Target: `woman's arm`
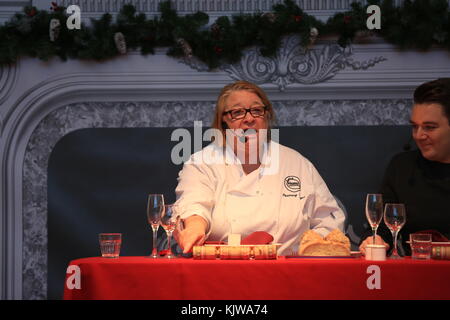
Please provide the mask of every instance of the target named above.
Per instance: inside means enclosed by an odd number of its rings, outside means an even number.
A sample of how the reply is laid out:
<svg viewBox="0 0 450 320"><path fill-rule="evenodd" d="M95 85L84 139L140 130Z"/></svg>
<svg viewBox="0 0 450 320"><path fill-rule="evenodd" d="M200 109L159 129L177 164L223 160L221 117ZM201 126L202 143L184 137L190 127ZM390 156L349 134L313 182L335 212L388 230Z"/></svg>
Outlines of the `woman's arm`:
<svg viewBox="0 0 450 320"><path fill-rule="evenodd" d="M192 215L184 220L184 229L175 233L174 234L176 240L180 246L183 250L183 254L192 251L193 246L200 245L204 243L206 237L207 223L205 219L200 216L196 215Z"/></svg>
<svg viewBox="0 0 450 320"><path fill-rule="evenodd" d="M215 182L214 175L211 168L205 163L193 161L191 156L191 160L184 164L183 168L179 174L179 181L175 191L177 198L176 205L178 206L180 218L184 220L184 229L173 234L176 240L185 253L192 251L193 245L202 245L210 232L210 226L212 218L212 209L214 205L214 194Z"/></svg>

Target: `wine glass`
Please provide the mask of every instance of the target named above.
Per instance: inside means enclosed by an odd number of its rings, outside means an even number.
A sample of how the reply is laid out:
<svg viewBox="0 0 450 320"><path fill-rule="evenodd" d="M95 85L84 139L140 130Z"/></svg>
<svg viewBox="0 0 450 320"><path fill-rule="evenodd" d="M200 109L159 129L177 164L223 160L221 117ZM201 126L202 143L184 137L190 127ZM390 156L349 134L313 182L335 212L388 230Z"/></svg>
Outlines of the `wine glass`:
<svg viewBox="0 0 450 320"><path fill-rule="evenodd" d="M161 221L161 217L163 213L164 209L164 196L161 194L149 194L148 199L147 212L147 216L148 222L151 226L153 233L153 245L151 257L154 258L158 258L157 241L157 232Z"/></svg>
<svg viewBox="0 0 450 320"><path fill-rule="evenodd" d="M365 209L366 213L366 217L372 229L373 233L373 244L375 244L376 235L377 229L383 217L383 202L381 194L367 194L366 199L366 205Z"/></svg>
<svg viewBox="0 0 450 320"><path fill-rule="evenodd" d="M171 242L172 234L176 227L178 223L179 216L177 214L176 207L177 206L172 204L168 204L164 206L164 211L161 217L161 224L165 231L166 231L168 242L168 252L166 256L168 258L173 258L175 257L172 252L171 247Z"/></svg>
<svg viewBox="0 0 450 320"><path fill-rule="evenodd" d="M405 223L406 221L406 215L405 208L404 204L395 204L389 203L385 205L384 216L384 221L390 230L394 239L394 249L392 255L389 257L392 259L402 259L402 257L398 255L397 246L397 237L398 233Z"/></svg>

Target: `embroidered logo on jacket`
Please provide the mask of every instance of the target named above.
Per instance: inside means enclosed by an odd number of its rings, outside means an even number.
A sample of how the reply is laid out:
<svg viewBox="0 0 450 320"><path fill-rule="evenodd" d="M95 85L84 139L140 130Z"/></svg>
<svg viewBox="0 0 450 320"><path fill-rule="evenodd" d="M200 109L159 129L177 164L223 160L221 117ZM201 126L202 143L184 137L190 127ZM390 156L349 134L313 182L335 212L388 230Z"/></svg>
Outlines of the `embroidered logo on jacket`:
<svg viewBox="0 0 450 320"><path fill-rule="evenodd" d="M284 181L284 185L286 189L290 191L295 193L300 192L301 188L301 186L300 179L296 176L287 176Z"/></svg>

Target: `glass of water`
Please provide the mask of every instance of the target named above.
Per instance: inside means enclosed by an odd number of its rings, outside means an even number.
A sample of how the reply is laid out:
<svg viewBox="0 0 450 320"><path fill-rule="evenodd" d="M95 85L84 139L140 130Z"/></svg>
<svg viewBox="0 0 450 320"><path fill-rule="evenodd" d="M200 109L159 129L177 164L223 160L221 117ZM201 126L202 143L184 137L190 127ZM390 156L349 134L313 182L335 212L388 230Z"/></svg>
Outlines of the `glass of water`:
<svg viewBox="0 0 450 320"><path fill-rule="evenodd" d="M430 234L421 234L417 233L415 234L410 234L410 243L412 254L412 259L429 259L431 258L432 248L432 235Z"/></svg>
<svg viewBox="0 0 450 320"><path fill-rule="evenodd" d="M100 233L99 236L99 240L101 253L103 258L118 258L120 254L120 250L122 241L122 234L120 233Z"/></svg>

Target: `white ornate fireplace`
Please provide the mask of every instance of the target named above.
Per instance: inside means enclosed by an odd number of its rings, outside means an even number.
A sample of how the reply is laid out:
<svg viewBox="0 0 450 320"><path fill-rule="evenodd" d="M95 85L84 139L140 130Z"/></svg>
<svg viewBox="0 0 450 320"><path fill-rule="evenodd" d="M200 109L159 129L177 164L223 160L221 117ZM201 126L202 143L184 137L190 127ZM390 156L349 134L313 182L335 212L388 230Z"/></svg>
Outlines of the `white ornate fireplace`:
<svg viewBox="0 0 450 320"><path fill-rule="evenodd" d="M30 58L21 58L17 64L0 68L0 153L1 157L0 232L0 271L1 299L46 299L47 253L47 167L50 154L57 141L68 133L81 128L102 127L175 127L192 125L195 119L210 123L215 100L221 88L235 79L245 79L256 82L264 88L275 105L279 126L310 125L407 125L413 89L422 82L450 75L450 56L448 52L435 49L428 52L401 52L381 41L368 44L356 44L345 50L330 42L320 42L309 51L303 51L295 37L287 37L277 56L270 59L259 57L252 48L248 49L240 63L226 66L213 72L205 71L204 65L193 59L174 59L167 56L164 48L159 48L155 54L145 57L135 52L101 63L69 60L65 62L56 59L46 62ZM228 13L241 4L254 11L256 5L268 5L275 1L192 1L218 15L222 11ZM349 1L300 1L325 16L338 9L346 9ZM100 9L120 2L119 1L97 1L91 15L98 14ZM144 7L158 1L130 1ZM180 8L187 8L189 1L176 1ZM72 1L83 6L87 1ZM14 1L21 5L29 1ZM69 1L57 1L65 6Z"/></svg>

